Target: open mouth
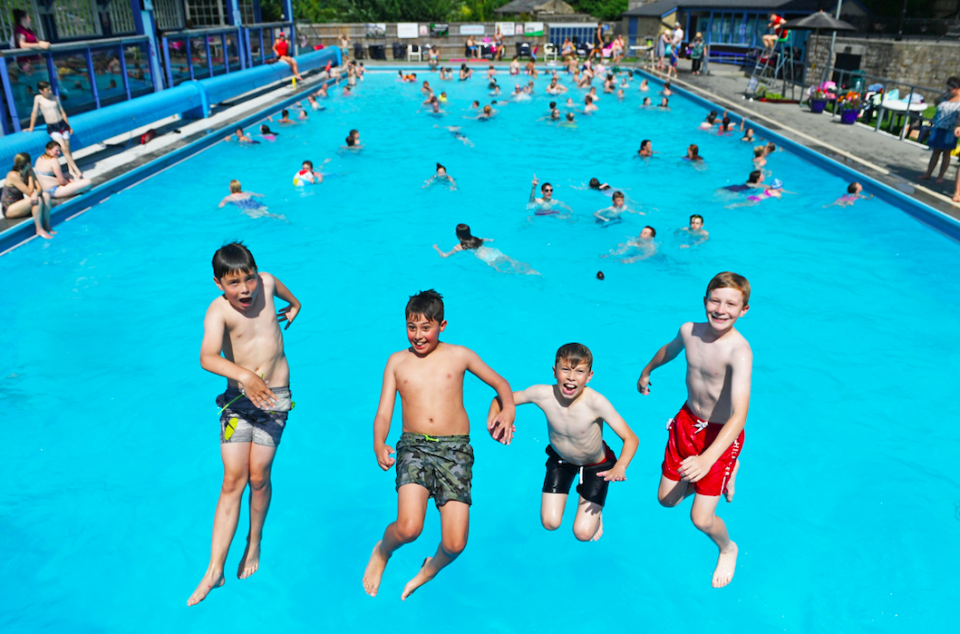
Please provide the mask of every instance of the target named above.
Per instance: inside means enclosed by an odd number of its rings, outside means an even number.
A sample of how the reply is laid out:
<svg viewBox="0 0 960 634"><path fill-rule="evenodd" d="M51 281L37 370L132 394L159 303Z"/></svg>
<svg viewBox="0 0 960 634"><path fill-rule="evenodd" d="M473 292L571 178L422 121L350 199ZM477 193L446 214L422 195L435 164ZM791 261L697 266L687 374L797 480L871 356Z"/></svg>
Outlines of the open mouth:
<svg viewBox="0 0 960 634"><path fill-rule="evenodd" d="M577 386L575 383L566 382L561 385L561 389L562 393L566 396L570 396L574 394L576 390Z"/></svg>
<svg viewBox="0 0 960 634"><path fill-rule="evenodd" d="M238 299L238 301L242 306L247 307L251 306L253 301L252 297L242 297Z"/></svg>

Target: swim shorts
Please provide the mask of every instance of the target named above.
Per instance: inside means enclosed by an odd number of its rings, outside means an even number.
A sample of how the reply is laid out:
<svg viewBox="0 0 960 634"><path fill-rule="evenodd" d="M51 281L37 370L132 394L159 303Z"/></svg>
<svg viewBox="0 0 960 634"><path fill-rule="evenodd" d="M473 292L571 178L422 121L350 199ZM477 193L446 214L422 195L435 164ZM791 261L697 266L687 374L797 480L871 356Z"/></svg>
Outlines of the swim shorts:
<svg viewBox="0 0 960 634"><path fill-rule="evenodd" d="M225 393L218 396L216 402L222 409L220 415L221 443L251 443L272 447L279 446L289 411L294 408L289 387L276 387L270 388L278 399L269 411L258 408L237 387L229 386Z"/></svg>
<svg viewBox="0 0 960 634"><path fill-rule="evenodd" d="M452 500L468 504L472 504L471 493L472 470L474 456L468 435L432 436L403 432L396 448L396 490L407 484L416 484L426 488L438 508Z"/></svg>
<svg viewBox="0 0 960 634"><path fill-rule="evenodd" d="M69 125L64 121L62 120L52 124L47 124L47 132L53 140L64 139L70 139Z"/></svg>
<svg viewBox="0 0 960 634"><path fill-rule="evenodd" d="M697 419L686 404L682 408L669 424L669 437L662 469L663 476L674 481L681 481L682 477L679 471L682 461L688 457L702 454L715 440L723 427L721 423L711 423ZM739 435L715 463L705 477L691 485L696 493L705 496L719 496L725 491L726 485L744 443L744 430Z"/></svg>
<svg viewBox="0 0 960 634"><path fill-rule="evenodd" d="M542 490L545 493L568 494L574 478L579 472L580 480L576 490L584 500L604 506L609 486L609 482L597 474L611 469L615 466L617 458L613 451L603 442L605 456L604 460L599 463L591 465L577 465L564 460L549 444L546 448L548 458L546 465L546 474Z"/></svg>

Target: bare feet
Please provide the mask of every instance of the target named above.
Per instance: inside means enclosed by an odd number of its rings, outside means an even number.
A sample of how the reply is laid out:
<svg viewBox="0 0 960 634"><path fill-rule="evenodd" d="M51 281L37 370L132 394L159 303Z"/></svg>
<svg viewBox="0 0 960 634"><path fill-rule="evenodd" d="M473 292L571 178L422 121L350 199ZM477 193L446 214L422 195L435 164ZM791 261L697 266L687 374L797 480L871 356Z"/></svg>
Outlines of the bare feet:
<svg viewBox="0 0 960 634"><path fill-rule="evenodd" d="M211 590L223 586L225 581L222 571L216 575L209 573L205 574L202 580L188 600L186 605L191 606L195 605L204 600Z"/></svg>
<svg viewBox="0 0 960 634"><path fill-rule="evenodd" d="M944 182L944 178L942 177L938 178L935 181L936 184L941 184Z"/></svg>
<svg viewBox="0 0 960 634"><path fill-rule="evenodd" d="M427 565L432 559L432 557L427 557L424 561L418 574L407 583L401 596L401 600L404 600L412 594L417 589L432 579L432 577L427 576L425 572Z"/></svg>
<svg viewBox="0 0 960 634"><path fill-rule="evenodd" d="M919 175L918 180L929 180L930 176L929 174L924 174L920 176Z"/></svg>
<svg viewBox="0 0 960 634"><path fill-rule="evenodd" d="M736 544L731 541L727 551L721 551L718 558L718 562L712 578L712 586L715 588L720 588L729 584L732 580L735 572L738 549Z"/></svg>
<svg viewBox="0 0 960 634"><path fill-rule="evenodd" d="M258 570L260 553L260 544L259 540L256 544L251 544L248 536L246 549L239 565L237 575L238 579L245 579L251 576Z"/></svg>
<svg viewBox="0 0 960 634"><path fill-rule="evenodd" d="M378 541L374 548L364 574L363 579L363 585L366 593L372 597L377 595L383 572L388 562L388 558L384 557L380 549L381 543Z"/></svg>
<svg viewBox="0 0 960 634"><path fill-rule="evenodd" d="M52 239L52 235L46 231L41 229L38 229L36 234L45 239Z"/></svg>
<svg viewBox="0 0 960 634"><path fill-rule="evenodd" d="M952 199L955 202L960 202L960 192L956 192L958 193L955 193Z"/></svg>
<svg viewBox="0 0 960 634"><path fill-rule="evenodd" d="M735 491L735 481L740 465L739 459L736 459L734 468L723 492L725 498L728 503L733 502Z"/></svg>
<svg viewBox="0 0 960 634"><path fill-rule="evenodd" d="M599 540L602 536L603 532L603 526L602 513L599 520L599 521L597 530L591 540L595 542Z"/></svg>

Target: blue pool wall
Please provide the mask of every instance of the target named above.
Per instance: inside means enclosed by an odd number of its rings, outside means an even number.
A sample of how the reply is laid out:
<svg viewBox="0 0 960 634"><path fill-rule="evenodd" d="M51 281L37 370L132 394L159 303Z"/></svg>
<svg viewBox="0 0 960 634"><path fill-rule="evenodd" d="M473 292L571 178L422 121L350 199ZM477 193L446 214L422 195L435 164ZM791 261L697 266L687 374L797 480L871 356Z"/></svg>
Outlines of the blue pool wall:
<svg viewBox="0 0 960 634"><path fill-rule="evenodd" d="M273 63L201 80L190 80L172 88L74 116L69 119L75 134L71 137L71 149L76 150L127 132L173 115L179 115L187 119L207 118L213 105L291 77L292 72L286 63ZM33 133L20 132L0 138L0 170L11 164L16 153L26 152L34 159L44 152L49 136L45 133L46 127L41 121ZM338 47L330 47L302 55L296 58L301 73L322 68L330 61L338 67L342 62L342 53Z"/></svg>
<svg viewBox="0 0 960 634"><path fill-rule="evenodd" d="M748 119L756 134L787 148L808 162L837 176L859 182L884 201L902 210L915 219L954 240L960 242L960 221L934 209L883 183L814 151ZM51 215L51 223L55 225L91 208L115 193L126 189L147 178L208 148L222 139L222 132L212 132L208 135L110 181L94 187L88 192L55 207ZM23 222L0 233L0 256L36 235L32 222ZM303 99L303 93L297 93L265 110L249 116L231 126L245 128ZM722 110L723 108L697 95L672 85L674 93L709 110ZM335 64L341 64L341 53L337 47L318 52L328 55L317 59L315 68L325 65L331 50L335 52ZM644 71L635 71L661 87L663 82L655 76ZM382 71L408 70L415 71L420 69L408 69L402 66L377 67ZM730 118L738 123L743 118L731 112Z"/></svg>

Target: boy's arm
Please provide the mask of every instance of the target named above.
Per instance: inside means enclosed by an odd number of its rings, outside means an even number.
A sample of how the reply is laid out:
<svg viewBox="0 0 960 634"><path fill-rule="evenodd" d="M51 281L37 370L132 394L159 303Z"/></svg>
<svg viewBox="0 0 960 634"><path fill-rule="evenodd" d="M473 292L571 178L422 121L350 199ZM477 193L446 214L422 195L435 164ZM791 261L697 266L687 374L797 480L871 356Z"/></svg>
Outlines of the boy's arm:
<svg viewBox="0 0 960 634"><path fill-rule="evenodd" d="M682 329L688 325L684 323L674 340L662 347L654 356L643 370L637 384L637 388L640 393L645 395L649 394L650 378L650 373L659 367L673 360L684 348Z"/></svg>
<svg viewBox="0 0 960 634"><path fill-rule="evenodd" d="M607 471L596 474L608 481L621 481L626 480L625 472L635 454L639 444L637 436L630 428L625 421L606 398L599 394L594 394L594 408L597 413L623 441L623 447L619 458L613 468Z"/></svg>
<svg viewBox="0 0 960 634"><path fill-rule="evenodd" d="M485 383L495 389L502 404L502 411L494 417L493 425L502 427L505 431L509 429L512 436L512 429L515 418L515 406L512 390L508 382L494 371L485 363L480 358L476 353L468 349L464 349L467 355L467 369Z"/></svg>
<svg viewBox="0 0 960 634"><path fill-rule="evenodd" d="M697 482L708 474L713 465L737 438L744 428L749 406L752 369L752 351L745 343L742 348L735 351L731 364L731 396L732 410L729 418L711 445L699 456L690 456L682 461L679 471L684 481Z"/></svg>
<svg viewBox="0 0 960 634"><path fill-rule="evenodd" d="M275 287L274 292L274 296L279 298L288 303L288 306L278 310L277 317L279 322L287 321L287 323L283 330L289 329L301 308L301 304L280 280L274 277Z"/></svg>
<svg viewBox="0 0 960 634"><path fill-rule="evenodd" d="M538 183L538 178L534 175L532 183L532 187L529 198L529 202L532 203L536 202L536 187Z"/></svg>
<svg viewBox="0 0 960 634"><path fill-rule="evenodd" d="M503 407L501 399L498 395L492 401L489 410L487 420L487 425L488 431L493 439L506 445L510 444L515 429L515 425L503 426L498 422L497 417L501 412ZM524 390L512 393L515 406L535 402L534 393L539 386L533 386Z"/></svg>
<svg viewBox="0 0 960 634"><path fill-rule="evenodd" d="M201 346L200 361L202 367L209 372L231 379L239 384L250 401L259 408L264 409L272 405L277 399L276 395L268 389L264 381L253 372L234 363L221 355L225 333L225 324L224 319L215 303L208 308L204 321L204 335Z"/></svg>
<svg viewBox="0 0 960 634"><path fill-rule="evenodd" d="M227 203L231 201L231 195L228 195L222 199L218 205L219 208L223 208Z"/></svg>
<svg viewBox="0 0 960 634"><path fill-rule="evenodd" d="M374 423L374 451L379 467L386 472L396 461L389 456L395 453L393 448L385 444L390 429L397 389L395 375L395 365L394 356L391 356L385 368L380 399Z"/></svg>

